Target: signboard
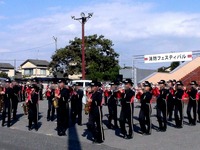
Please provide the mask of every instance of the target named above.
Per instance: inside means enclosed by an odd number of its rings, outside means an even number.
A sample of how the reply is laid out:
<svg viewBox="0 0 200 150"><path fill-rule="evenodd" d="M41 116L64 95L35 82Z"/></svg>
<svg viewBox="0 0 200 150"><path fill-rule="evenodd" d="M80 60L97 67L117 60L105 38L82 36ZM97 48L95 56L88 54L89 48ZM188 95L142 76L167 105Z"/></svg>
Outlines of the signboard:
<svg viewBox="0 0 200 150"><path fill-rule="evenodd" d="M192 59L192 52L181 52L177 53L168 53L162 54L148 55L144 55L144 63L153 63L168 62L184 61L191 61Z"/></svg>

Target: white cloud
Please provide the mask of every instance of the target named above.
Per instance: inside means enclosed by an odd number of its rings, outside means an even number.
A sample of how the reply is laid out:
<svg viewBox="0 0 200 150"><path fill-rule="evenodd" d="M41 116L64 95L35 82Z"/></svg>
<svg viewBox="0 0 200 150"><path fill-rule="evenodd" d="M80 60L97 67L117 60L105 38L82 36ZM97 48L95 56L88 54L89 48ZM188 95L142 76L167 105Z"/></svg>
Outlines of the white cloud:
<svg viewBox="0 0 200 150"><path fill-rule="evenodd" d="M200 36L200 13L169 12L158 12L154 11L157 6L152 3L138 3L130 1L125 1L120 0L116 1L110 1L106 3L98 4L92 4L88 6L83 6L67 12L66 11L47 16L43 16L39 18L35 18L27 20L21 23L9 25L8 27L9 31L8 32L9 36L5 36L0 45L8 49L13 47L17 50L24 49L53 42L52 36L58 37L58 43L59 47L67 46L68 41L72 39L76 36L81 37L81 24L78 22L71 19L72 14L79 17L82 10L84 13L93 12L94 16L85 24L86 31L86 35L93 34L103 34L106 38L110 38L115 43L115 48L121 55L121 63L131 64L131 56L137 54L160 53L170 51L176 51L198 49L198 39ZM45 49L44 55L39 55L44 58L49 58L53 51L54 46L52 45ZM49 10L54 10L58 8L49 8ZM33 56L28 54L23 57ZM9 43L11 39L12 43ZM49 49L51 49L50 54ZM48 52L46 55L45 52Z"/></svg>

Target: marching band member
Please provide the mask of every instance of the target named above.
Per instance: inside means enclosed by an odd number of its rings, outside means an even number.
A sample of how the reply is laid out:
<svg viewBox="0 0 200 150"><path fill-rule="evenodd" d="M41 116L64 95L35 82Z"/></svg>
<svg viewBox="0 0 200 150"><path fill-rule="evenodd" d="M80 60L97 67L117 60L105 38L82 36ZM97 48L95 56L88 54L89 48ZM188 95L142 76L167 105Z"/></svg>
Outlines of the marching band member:
<svg viewBox="0 0 200 150"><path fill-rule="evenodd" d="M32 124L34 121L34 127L37 132L38 128L38 112L39 114L38 110L39 112L38 107L38 88L36 84L34 84L30 86L31 90L32 91L28 94L31 94L28 96L30 96L28 100L27 98L28 114L28 118L29 120L28 125L28 129L29 131L32 130Z"/></svg>
<svg viewBox="0 0 200 150"><path fill-rule="evenodd" d="M88 99L88 102L91 102L90 117L90 118L92 125L92 131L93 139L93 143L97 143L98 144L103 143L104 139L105 140L104 136L104 132L102 124L102 94L99 90L100 83L94 81L90 83L92 90L93 93L91 99Z"/></svg>
<svg viewBox="0 0 200 150"><path fill-rule="evenodd" d="M16 120L17 119L16 116L18 105L19 100L19 96L20 90L18 85L16 81L14 81L12 82L13 86L13 98L12 101L13 99L12 104L13 109L12 107L13 111L13 120Z"/></svg>
<svg viewBox="0 0 200 150"><path fill-rule="evenodd" d="M160 80L158 83L160 87L160 92L158 93L160 93L157 99L157 117L159 125L159 131L165 132L167 128L167 100L169 92L166 88L166 84L165 80Z"/></svg>
<svg viewBox="0 0 200 150"><path fill-rule="evenodd" d="M170 80L166 83L168 84L167 87L169 91L167 102L167 106L168 116L168 121L172 122L170 121L172 121L172 117L175 104L174 96L175 92L174 85L172 80Z"/></svg>
<svg viewBox="0 0 200 150"><path fill-rule="evenodd" d="M83 90L79 87L82 86L78 83L77 83L73 86L75 86L73 92L72 91L71 102L71 118L73 123L75 124L76 122L76 117L78 120L78 125L80 125L81 127L82 123L82 106Z"/></svg>
<svg viewBox="0 0 200 150"><path fill-rule="evenodd" d="M123 134L123 138L125 138L132 139L133 137L133 123L134 101L135 92L131 89L133 84L134 83L130 80L132 79L127 79L124 81L125 87L125 92L123 97L121 101L121 106L120 121L121 133ZM129 133L127 136L127 132L125 126L126 120L128 123L129 129Z"/></svg>
<svg viewBox="0 0 200 150"><path fill-rule="evenodd" d="M189 95L189 100L187 108L187 112L189 123L189 125L196 125L197 119L197 104L198 106L197 102L198 98L198 94L197 87L198 85L196 81L191 81L190 83L191 87L190 90L187 91L188 97ZM193 117L192 119L191 111L193 108Z"/></svg>
<svg viewBox="0 0 200 150"><path fill-rule="evenodd" d="M182 100L184 93L183 87L183 83L181 81L177 81L176 86L175 95L174 93L175 101L175 115L174 113L175 117L175 123L177 128L182 128L183 126L183 107L184 105Z"/></svg>
<svg viewBox="0 0 200 150"><path fill-rule="evenodd" d="M118 83L116 82L111 82L110 85L111 85L111 89L109 93L110 96L109 96L107 100L108 100L107 102L109 115L108 118L108 128L112 128L113 127L111 122L112 122L113 119L114 121L114 128L116 129L120 127L118 127L117 118L117 107L118 103L117 96L117 90L118 92L117 87Z"/></svg>
<svg viewBox="0 0 200 150"><path fill-rule="evenodd" d="M151 102L152 96L151 89L152 91L151 84L147 81L146 80L143 84L144 88L144 93L142 95L140 100L141 106L139 114L139 121L141 129L143 135L150 135L151 133L151 114L152 110L150 100Z"/></svg>
<svg viewBox="0 0 200 150"><path fill-rule="evenodd" d="M55 112L55 108L53 104L53 100L55 96L55 85L53 81L50 86L50 88L48 84L46 91L46 95L48 102L47 118L47 121L51 121L49 120L53 121L54 120Z"/></svg>
<svg viewBox="0 0 200 150"><path fill-rule="evenodd" d="M66 131L69 126L69 105L68 101L70 96L70 92L69 91L65 86L65 80L59 80L59 86L60 90L59 94L56 94L55 92L55 97L59 98L58 99L57 117L57 131L59 136L63 136L66 135Z"/></svg>
<svg viewBox="0 0 200 150"><path fill-rule="evenodd" d="M2 116L2 127L3 125L4 127L5 123L6 116L8 116L7 125L7 127L10 127L11 123L11 119L12 107L13 91L12 86L10 79L6 79L6 85L4 97L4 104Z"/></svg>

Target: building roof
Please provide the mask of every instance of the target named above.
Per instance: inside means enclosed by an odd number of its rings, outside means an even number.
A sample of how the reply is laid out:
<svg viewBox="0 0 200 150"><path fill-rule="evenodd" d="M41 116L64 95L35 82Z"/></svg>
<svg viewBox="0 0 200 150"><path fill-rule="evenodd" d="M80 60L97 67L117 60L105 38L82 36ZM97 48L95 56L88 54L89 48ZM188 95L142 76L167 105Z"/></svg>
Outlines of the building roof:
<svg viewBox="0 0 200 150"><path fill-rule="evenodd" d="M0 63L0 69L14 69L14 65L13 67L10 63Z"/></svg>
<svg viewBox="0 0 200 150"><path fill-rule="evenodd" d="M145 79L148 81L153 83L157 83L158 81L162 79L163 80L171 80L175 79L176 80L180 80L187 75L191 73L193 73L193 72L196 68L200 67L200 57L198 57L189 62L186 62L181 65L174 70L169 73L164 73L160 72L154 73L147 78Z"/></svg>
<svg viewBox="0 0 200 150"><path fill-rule="evenodd" d="M49 66L49 62L45 60L31 59L27 59L25 62L20 65L21 66L22 66L26 63L29 62L35 65L36 66L44 67L48 67Z"/></svg>

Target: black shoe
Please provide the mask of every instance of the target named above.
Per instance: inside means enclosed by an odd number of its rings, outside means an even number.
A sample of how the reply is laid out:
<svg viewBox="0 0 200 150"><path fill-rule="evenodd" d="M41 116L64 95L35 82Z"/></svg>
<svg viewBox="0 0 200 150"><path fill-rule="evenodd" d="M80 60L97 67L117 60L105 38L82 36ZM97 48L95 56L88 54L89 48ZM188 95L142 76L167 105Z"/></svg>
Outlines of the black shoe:
<svg viewBox="0 0 200 150"><path fill-rule="evenodd" d="M10 127L10 124L7 124L7 127Z"/></svg>
<svg viewBox="0 0 200 150"><path fill-rule="evenodd" d="M47 121L50 121L49 117L48 119L47 117Z"/></svg>
<svg viewBox="0 0 200 150"><path fill-rule="evenodd" d="M133 135L129 135L128 134L127 139L132 139L133 137Z"/></svg>
<svg viewBox="0 0 200 150"><path fill-rule="evenodd" d="M123 136L121 136L125 139L129 139L128 138L127 134L123 134Z"/></svg>
<svg viewBox="0 0 200 150"><path fill-rule="evenodd" d="M82 123L78 123L79 126L82 126Z"/></svg>
<svg viewBox="0 0 200 150"><path fill-rule="evenodd" d="M172 122L172 118L169 118L168 121L171 122Z"/></svg>
<svg viewBox="0 0 200 150"><path fill-rule="evenodd" d="M102 141L94 140L93 143L94 144L100 145L104 142Z"/></svg>
<svg viewBox="0 0 200 150"><path fill-rule="evenodd" d="M6 126L4 125L6 124L2 123L2 127Z"/></svg>
<svg viewBox="0 0 200 150"><path fill-rule="evenodd" d="M58 136L61 136L64 135L60 132L58 132Z"/></svg>
<svg viewBox="0 0 200 150"><path fill-rule="evenodd" d="M115 124L114 129L119 129L119 127L120 126L116 125Z"/></svg>

